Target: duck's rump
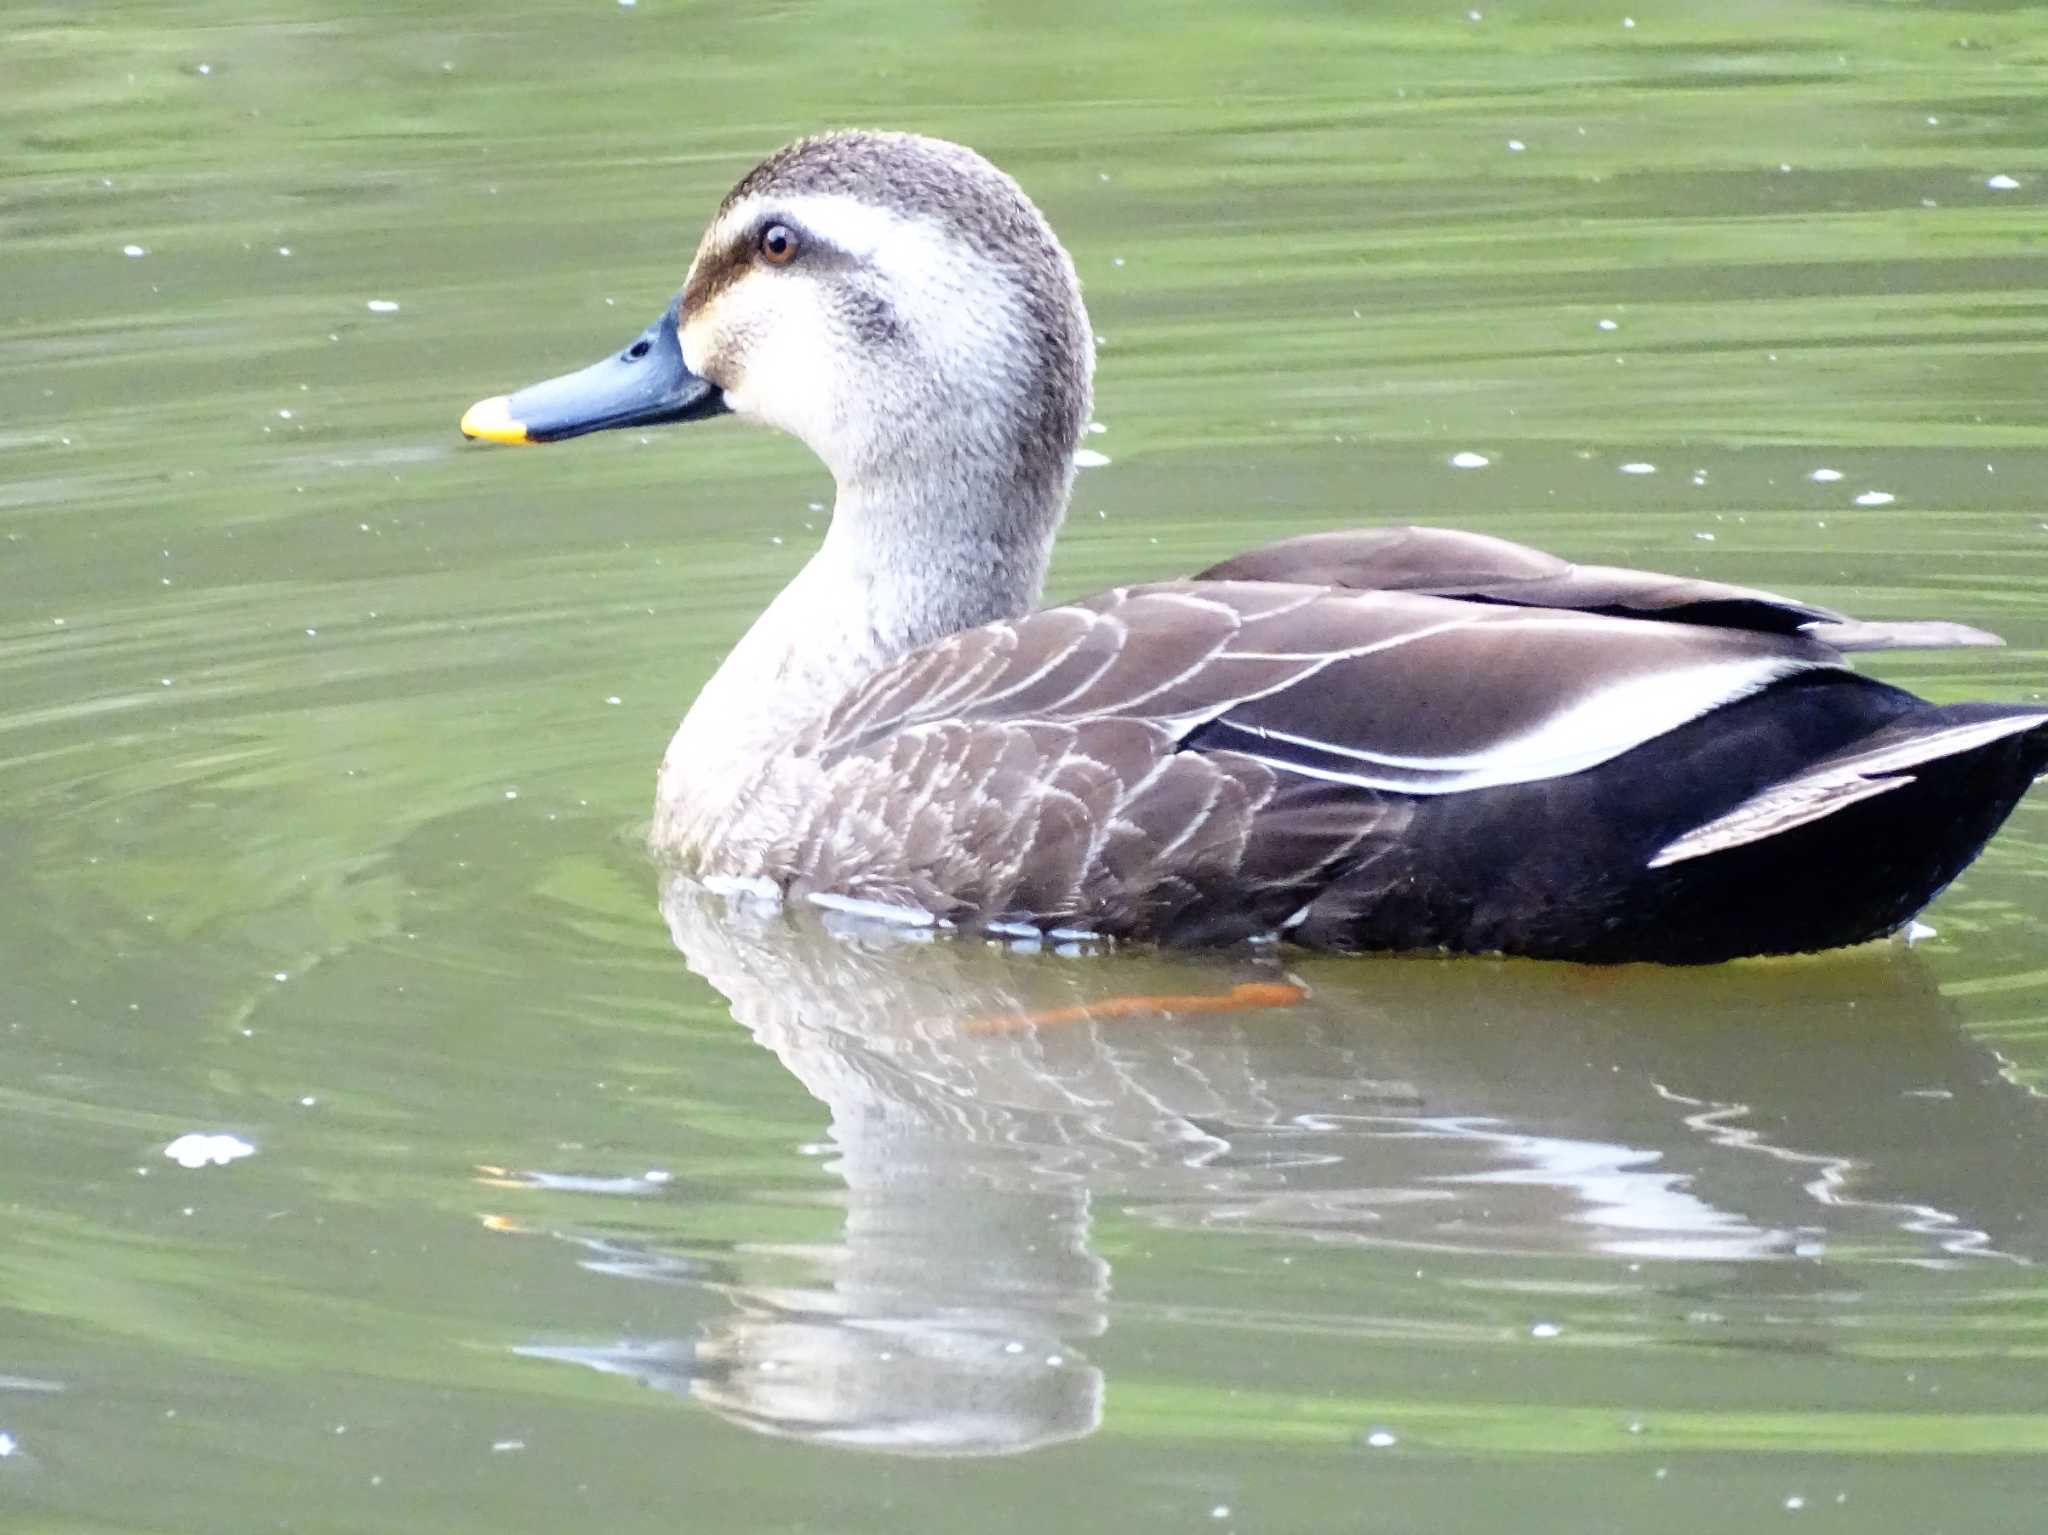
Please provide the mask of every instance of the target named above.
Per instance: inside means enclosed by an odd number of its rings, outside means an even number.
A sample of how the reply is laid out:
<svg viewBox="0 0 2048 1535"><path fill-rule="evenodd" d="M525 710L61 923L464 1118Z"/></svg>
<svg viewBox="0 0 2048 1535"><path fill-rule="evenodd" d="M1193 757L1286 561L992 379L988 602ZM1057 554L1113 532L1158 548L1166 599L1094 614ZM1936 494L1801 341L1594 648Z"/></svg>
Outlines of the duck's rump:
<svg viewBox="0 0 2048 1535"><path fill-rule="evenodd" d="M1973 860L2048 761L2048 715L1986 703L1942 707L1853 674L1816 672L1790 678L1579 774L1429 799L1390 795L1383 811L1392 834L1371 839L1291 915L1285 936L1307 946L1345 951L1439 949L1611 962L1709 963L1746 955L1816 951L1877 938L1902 926ZM1931 753L1904 770L1858 778L1867 787L1780 826L1743 824L1738 813L1828 775L1827 764L1865 757L1872 742L1926 742ZM1292 817L1325 815L1340 786L1299 781L1283 785L1263 812L1277 830ZM1214 941L1215 931L1192 909L1166 940ZM1685 843L1724 818L1735 822L1725 842L1694 852Z"/></svg>

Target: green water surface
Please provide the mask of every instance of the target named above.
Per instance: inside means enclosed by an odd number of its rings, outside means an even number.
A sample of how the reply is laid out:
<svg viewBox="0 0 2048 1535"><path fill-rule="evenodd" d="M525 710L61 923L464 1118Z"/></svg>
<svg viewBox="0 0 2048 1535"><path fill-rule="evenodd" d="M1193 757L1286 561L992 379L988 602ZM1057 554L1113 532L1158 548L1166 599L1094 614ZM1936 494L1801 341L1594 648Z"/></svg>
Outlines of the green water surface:
<svg viewBox="0 0 2048 1535"><path fill-rule="evenodd" d="M799 131L850 123L918 128L970 142L1022 179L1072 247L1100 336L1099 421L1052 581L1056 595L1193 569L1265 537L1411 519L1507 534L1571 555L1773 587L1876 618L1950 617L2002 632L2007 649L1875 657L1870 669L1939 699L2037 700L2048 686L2048 15L2024 3L960 5L138 0L0 6L0 1529L28 1531L1721 1531L2022 1532L2048 1518L2048 795L2036 796L1905 946L1687 973L1408 959L1289 963L1310 995L1292 1008L1019 1026L1130 994L1205 996L1280 973L1245 957L1059 956L835 936L666 892L639 843L666 734L722 652L817 542L832 488L798 444L728 421L521 453L462 444L462 407L628 341L673 295L708 209L757 158ZM188 1131L233 1134L254 1154L188 1171L163 1153Z"/></svg>

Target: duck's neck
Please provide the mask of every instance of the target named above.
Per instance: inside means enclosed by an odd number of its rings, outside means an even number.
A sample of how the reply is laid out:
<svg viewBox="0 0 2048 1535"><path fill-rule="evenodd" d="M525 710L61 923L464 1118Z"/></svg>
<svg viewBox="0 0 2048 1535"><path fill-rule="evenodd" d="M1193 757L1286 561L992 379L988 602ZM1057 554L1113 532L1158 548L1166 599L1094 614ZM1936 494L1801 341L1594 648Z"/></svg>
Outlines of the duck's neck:
<svg viewBox="0 0 2048 1535"><path fill-rule="evenodd" d="M1069 463L1040 476L969 474L956 461L950 474L924 477L925 490L900 475L841 487L823 546L753 624L698 695L669 745L660 773L653 841L665 852L694 858L716 841L794 735L866 678L913 649L960 630L1022 615L1037 605L1071 480Z"/></svg>

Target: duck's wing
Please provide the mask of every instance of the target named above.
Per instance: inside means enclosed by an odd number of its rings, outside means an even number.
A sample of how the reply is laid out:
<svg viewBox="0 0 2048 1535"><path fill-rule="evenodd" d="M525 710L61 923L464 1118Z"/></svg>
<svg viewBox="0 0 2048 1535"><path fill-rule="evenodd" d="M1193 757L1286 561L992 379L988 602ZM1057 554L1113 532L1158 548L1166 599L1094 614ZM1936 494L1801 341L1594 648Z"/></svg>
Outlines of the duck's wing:
<svg viewBox="0 0 2048 1535"><path fill-rule="evenodd" d="M1863 623L1838 612L1759 589L1620 567L1579 565L1508 540L1458 530L1400 527L1332 531L1290 538L1241 554L1201 572L1195 580L1269 581L1375 591L1427 594L1478 603L1571 610L1601 615L1782 634L1806 633L1840 651L1994 645L2001 642L1983 631L1947 622Z"/></svg>
<svg viewBox="0 0 2048 1535"><path fill-rule="evenodd" d="M1417 801L1576 774L1796 673L1839 668L1837 653L1807 637L1276 583L1199 581L1127 589L942 639L882 671L793 743L789 759L817 770L769 863L801 871L810 888L982 920L1081 924L1203 940L1273 930L1329 870L1399 843Z"/></svg>
<svg viewBox="0 0 2048 1535"><path fill-rule="evenodd" d="M784 871L789 890L907 919L1139 934L1179 942L1215 942L1279 931L1328 947L1470 946L1596 957L1699 957L1846 942L1880 931L1954 873L1956 849L1934 846L1899 892L1882 888L1838 915L1819 889L1793 891L1789 904L1814 920L1780 929L1776 907L1720 948L1664 940L1711 854L1733 856L1937 775L1935 764L2040 729L2040 714L1997 709L1964 718L1848 672L1831 637L1869 633L1840 616L1759 593L1632 573L1504 571L1505 555L1446 580L1448 543L1424 538L1431 555L1374 577L1460 588L1455 595L1216 577L1130 588L945 638L885 668L798 736L760 791L768 834L749 866ZM1965 774L1956 794L1915 811L1943 827L1977 791ZM2003 800L1956 836L1981 842L2008 806ZM1703 621L1708 602L1748 623ZM1504 601L1514 589L1554 601Z"/></svg>
<svg viewBox="0 0 2048 1535"><path fill-rule="evenodd" d="M1274 583L1205 580L1128 588L949 637L915 652L854 691L797 748L827 761L872 750L907 731L987 723L1061 725L1111 718L1145 723L1179 747L1235 751L1289 772L1411 794L1447 793L1580 771L1796 671L1839 665L1835 650L1803 635L1613 618L1567 609L1526 608L1389 592L1354 592Z"/></svg>

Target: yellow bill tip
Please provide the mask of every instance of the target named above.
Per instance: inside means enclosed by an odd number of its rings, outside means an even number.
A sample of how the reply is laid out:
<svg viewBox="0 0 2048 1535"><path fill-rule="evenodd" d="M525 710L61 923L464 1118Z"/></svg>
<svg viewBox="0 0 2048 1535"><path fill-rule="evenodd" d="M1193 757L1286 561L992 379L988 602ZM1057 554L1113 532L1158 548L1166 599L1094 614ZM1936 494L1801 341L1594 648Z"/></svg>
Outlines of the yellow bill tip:
<svg viewBox="0 0 2048 1535"><path fill-rule="evenodd" d="M510 444L525 444L529 442L525 424L512 416L509 407L509 397L500 395L479 401L467 410L460 421L460 431L468 438Z"/></svg>

